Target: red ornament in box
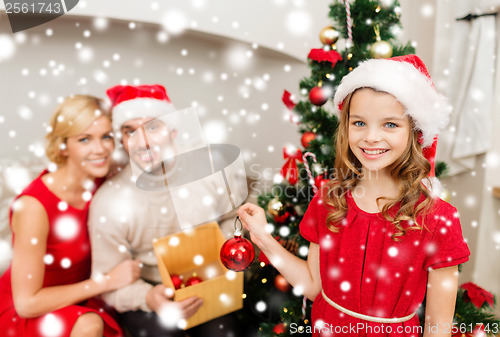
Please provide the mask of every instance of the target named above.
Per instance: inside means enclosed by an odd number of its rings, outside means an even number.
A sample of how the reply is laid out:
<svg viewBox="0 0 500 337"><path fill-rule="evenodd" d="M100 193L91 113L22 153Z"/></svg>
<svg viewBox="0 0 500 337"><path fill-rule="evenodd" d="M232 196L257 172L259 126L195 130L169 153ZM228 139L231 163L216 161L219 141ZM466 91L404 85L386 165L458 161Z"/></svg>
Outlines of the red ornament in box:
<svg viewBox="0 0 500 337"><path fill-rule="evenodd" d="M304 148L307 148L310 144L310 142L316 138L316 133L309 131L305 131L307 132L304 132L301 138L301 143Z"/></svg>
<svg viewBox="0 0 500 337"><path fill-rule="evenodd" d="M233 238L225 242L222 246L220 251L220 255L221 261L224 265L227 268L234 271L242 271L245 269L253 262L255 254L254 250L253 245L250 241L242 237L241 234L242 224L240 229L236 229L236 222L240 220L238 216L235 221L235 233Z"/></svg>
<svg viewBox="0 0 500 337"><path fill-rule="evenodd" d="M179 275L175 274L171 274L170 276L173 283L175 289L180 289L182 287L183 281L181 277Z"/></svg>
<svg viewBox="0 0 500 337"><path fill-rule="evenodd" d="M187 280L185 285L188 286L189 286L201 283L203 280L203 279L197 276L192 276Z"/></svg>
<svg viewBox="0 0 500 337"><path fill-rule="evenodd" d="M317 106L321 106L327 102L330 97L331 97L333 92L332 91L328 86L316 86L311 89L309 93L309 99L313 104Z"/></svg>

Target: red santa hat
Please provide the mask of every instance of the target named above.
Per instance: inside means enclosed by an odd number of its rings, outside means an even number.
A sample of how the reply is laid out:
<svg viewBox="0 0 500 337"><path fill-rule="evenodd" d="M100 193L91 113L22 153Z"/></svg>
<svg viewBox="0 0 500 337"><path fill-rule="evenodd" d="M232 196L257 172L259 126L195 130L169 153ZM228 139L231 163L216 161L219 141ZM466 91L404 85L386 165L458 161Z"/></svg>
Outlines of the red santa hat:
<svg viewBox="0 0 500 337"><path fill-rule="evenodd" d="M106 92L111 101L112 107L112 113L113 125L115 129L119 129L124 122L131 119L150 117L154 118L163 116L168 113L176 110L171 103L164 87L160 85L140 85L136 86L124 85L117 85L107 90Z"/></svg>
<svg viewBox="0 0 500 337"><path fill-rule="evenodd" d="M342 104L347 95L360 88L368 87L391 94L405 107L405 113L411 117L415 126L422 133L419 142L422 146L424 155L432 165L430 177L434 177L434 164L438 133L446 127L451 110L445 97L436 91L425 65L417 55L406 55L387 59L371 59L362 63L351 72L343 78L334 96L335 115L339 116Z"/></svg>

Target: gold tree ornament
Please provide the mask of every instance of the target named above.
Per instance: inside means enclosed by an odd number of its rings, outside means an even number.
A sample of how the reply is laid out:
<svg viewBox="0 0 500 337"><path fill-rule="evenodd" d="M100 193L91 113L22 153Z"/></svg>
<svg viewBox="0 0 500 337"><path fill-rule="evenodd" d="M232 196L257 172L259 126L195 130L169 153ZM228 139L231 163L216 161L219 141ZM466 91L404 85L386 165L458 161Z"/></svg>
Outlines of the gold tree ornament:
<svg viewBox="0 0 500 337"><path fill-rule="evenodd" d="M371 57L376 59L383 58L389 58L391 57L393 53L393 49L391 44L386 41L381 40L379 27L378 25L374 27L374 29L376 36L376 42L371 45L370 52Z"/></svg>
<svg viewBox="0 0 500 337"><path fill-rule="evenodd" d="M274 198L270 200L270 201L267 208L270 214L274 215L272 216L277 216L283 209L283 205L281 201L277 198Z"/></svg>
<svg viewBox="0 0 500 337"><path fill-rule="evenodd" d="M319 37L321 42L325 45L331 45L335 44L338 40L340 33L331 26L327 26L320 31Z"/></svg>
<svg viewBox="0 0 500 337"><path fill-rule="evenodd" d="M439 193L439 197L443 200L447 202L450 202L451 197L450 192L446 189L442 188L444 189Z"/></svg>

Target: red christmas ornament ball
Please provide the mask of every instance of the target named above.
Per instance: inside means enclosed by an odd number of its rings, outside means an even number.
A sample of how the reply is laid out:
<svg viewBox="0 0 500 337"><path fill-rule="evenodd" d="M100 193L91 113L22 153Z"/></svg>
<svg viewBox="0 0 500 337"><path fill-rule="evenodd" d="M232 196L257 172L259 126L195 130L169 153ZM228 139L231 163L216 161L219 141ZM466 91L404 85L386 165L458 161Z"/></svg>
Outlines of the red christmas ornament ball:
<svg viewBox="0 0 500 337"><path fill-rule="evenodd" d="M316 138L316 133L309 131L305 131L307 132L304 132L301 138L301 143L304 148L307 148L310 144L310 142Z"/></svg>
<svg viewBox="0 0 500 337"><path fill-rule="evenodd" d="M181 277L179 275L175 274L171 274L171 279L173 283L175 289L180 289L182 287L183 281Z"/></svg>
<svg viewBox="0 0 500 337"><path fill-rule="evenodd" d="M286 332L285 326L284 323L279 323L275 325L273 329L273 333L278 334L282 334Z"/></svg>
<svg viewBox="0 0 500 337"><path fill-rule="evenodd" d="M225 242L221 248L220 253L221 262L223 263L225 267L231 270L236 271L242 271L248 267L253 261L255 254L253 246L251 242L240 235L235 234L234 238L231 239Z"/></svg>
<svg viewBox="0 0 500 337"><path fill-rule="evenodd" d="M286 292L290 290L291 288L291 286L290 285L282 275L277 275L274 280L274 284L277 289L283 292Z"/></svg>
<svg viewBox="0 0 500 337"><path fill-rule="evenodd" d="M203 281L202 278L201 278L197 276L192 276L187 280L185 285L188 286L195 285L201 283Z"/></svg>
<svg viewBox="0 0 500 337"><path fill-rule="evenodd" d="M323 174L315 177L314 182L316 187L319 188L323 187L329 180L324 178Z"/></svg>
<svg viewBox="0 0 500 337"><path fill-rule="evenodd" d="M327 88L322 86L322 87L317 86L312 88L309 92L309 99L314 105L319 106L320 106L326 103L330 97L331 90Z"/></svg>

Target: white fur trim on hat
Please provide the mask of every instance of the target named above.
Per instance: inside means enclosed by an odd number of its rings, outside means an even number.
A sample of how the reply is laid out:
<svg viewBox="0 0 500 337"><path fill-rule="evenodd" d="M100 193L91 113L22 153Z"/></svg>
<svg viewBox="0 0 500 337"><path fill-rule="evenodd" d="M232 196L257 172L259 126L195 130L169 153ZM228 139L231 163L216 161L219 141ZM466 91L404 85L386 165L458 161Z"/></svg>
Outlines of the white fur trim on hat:
<svg viewBox="0 0 500 337"><path fill-rule="evenodd" d="M155 118L163 116L171 112L176 111L175 107L170 103L164 100L160 100L151 98L142 97L124 101L115 106L112 111L113 126L115 130L120 128L123 123L131 119L151 117Z"/></svg>
<svg viewBox="0 0 500 337"><path fill-rule="evenodd" d="M413 119L416 128L422 131L423 142L421 147L425 148L432 145L434 137L447 125L451 110L445 97L437 92L429 78L410 63L386 59L371 59L364 62L343 78L334 96L334 107L336 116L340 114L339 105L343 102L347 95L359 88L368 87L391 94L404 106L408 115Z"/></svg>

